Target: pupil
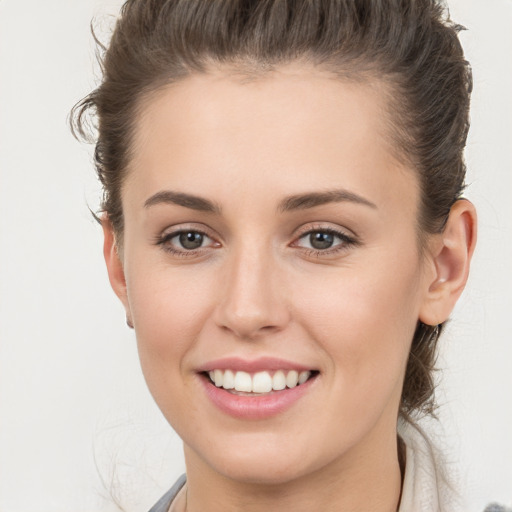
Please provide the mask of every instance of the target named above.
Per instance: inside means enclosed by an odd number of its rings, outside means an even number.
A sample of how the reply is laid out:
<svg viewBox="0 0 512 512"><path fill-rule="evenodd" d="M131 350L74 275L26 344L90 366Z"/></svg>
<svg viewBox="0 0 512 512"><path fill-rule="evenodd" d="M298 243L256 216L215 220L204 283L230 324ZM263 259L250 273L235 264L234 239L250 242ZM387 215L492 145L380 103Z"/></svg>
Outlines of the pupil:
<svg viewBox="0 0 512 512"><path fill-rule="evenodd" d="M328 249L333 245L334 241L334 235L329 233L321 232L315 232L310 234L310 243L313 248L318 249Z"/></svg>
<svg viewBox="0 0 512 512"><path fill-rule="evenodd" d="M202 246L203 240L203 235L199 233L195 232L189 232L180 234L179 239L181 245L186 249L194 250Z"/></svg>

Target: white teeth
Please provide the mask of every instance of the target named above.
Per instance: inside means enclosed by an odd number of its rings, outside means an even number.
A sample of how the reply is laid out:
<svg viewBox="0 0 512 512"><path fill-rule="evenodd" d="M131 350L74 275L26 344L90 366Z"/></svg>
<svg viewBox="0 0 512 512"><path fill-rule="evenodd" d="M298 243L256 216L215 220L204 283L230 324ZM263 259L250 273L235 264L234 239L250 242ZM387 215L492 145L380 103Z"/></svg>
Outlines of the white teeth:
<svg viewBox="0 0 512 512"><path fill-rule="evenodd" d="M252 379L250 374L242 371L239 371L235 373L234 388L236 391L247 392L252 392Z"/></svg>
<svg viewBox="0 0 512 512"><path fill-rule="evenodd" d="M218 387L222 387L227 390L235 390L241 392L252 393L268 393L272 391L280 391L286 388L293 388L306 382L311 377L311 371L305 371L299 372L295 370L286 371L280 370L276 371L272 376L269 372L265 371L258 372L253 375L243 371L223 370L216 369L208 372L211 381Z"/></svg>
<svg viewBox="0 0 512 512"><path fill-rule="evenodd" d="M277 391L282 390L286 388L286 376L285 378L284 372L279 370L274 375L272 379L272 389Z"/></svg>
<svg viewBox="0 0 512 512"><path fill-rule="evenodd" d="M270 392L273 388L273 380L268 372L259 372L254 375L252 381L252 391L255 393L266 393Z"/></svg>
<svg viewBox="0 0 512 512"><path fill-rule="evenodd" d="M298 372L294 370L290 371L289 371L286 377L286 386L289 388L295 388L298 383Z"/></svg>
<svg viewBox="0 0 512 512"><path fill-rule="evenodd" d="M224 372L223 383L223 388L229 390L229 389L233 389L235 386L235 378L234 374L231 370L227 370Z"/></svg>
<svg viewBox="0 0 512 512"><path fill-rule="evenodd" d="M302 371L301 373L300 371L298 382L300 384L304 384L309 378L311 374L311 372L309 371Z"/></svg>
<svg viewBox="0 0 512 512"><path fill-rule="evenodd" d="M216 386L218 387L222 387L223 383L223 374L222 370L220 370L216 369L214 372L214 381Z"/></svg>

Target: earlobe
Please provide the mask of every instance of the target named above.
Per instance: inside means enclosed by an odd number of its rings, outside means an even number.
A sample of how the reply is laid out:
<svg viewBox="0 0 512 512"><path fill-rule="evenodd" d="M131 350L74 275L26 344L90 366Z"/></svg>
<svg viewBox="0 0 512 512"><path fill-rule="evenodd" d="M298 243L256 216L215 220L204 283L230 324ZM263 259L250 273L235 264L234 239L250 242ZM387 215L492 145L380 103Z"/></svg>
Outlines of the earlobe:
<svg viewBox="0 0 512 512"><path fill-rule="evenodd" d="M473 204L465 199L461 199L456 202L451 209L450 214L443 233L439 235L432 250L433 263L435 269L434 276L430 280L426 294L420 313L420 321L428 325L438 325L447 320L466 284L469 272L470 262L475 248L477 228L476 212Z"/></svg>
<svg viewBox="0 0 512 512"><path fill-rule="evenodd" d="M132 319L127 296L127 290L123 264L119 253L114 231L107 215L102 216L102 225L104 236L103 252L105 260L110 283L115 293L124 305L126 312L126 319L129 327L133 327Z"/></svg>

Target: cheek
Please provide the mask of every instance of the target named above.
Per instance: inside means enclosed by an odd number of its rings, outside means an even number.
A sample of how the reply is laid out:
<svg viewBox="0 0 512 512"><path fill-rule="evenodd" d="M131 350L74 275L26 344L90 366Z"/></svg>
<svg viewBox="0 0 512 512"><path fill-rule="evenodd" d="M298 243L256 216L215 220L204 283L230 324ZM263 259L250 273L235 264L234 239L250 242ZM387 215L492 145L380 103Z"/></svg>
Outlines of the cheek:
<svg viewBox="0 0 512 512"><path fill-rule="evenodd" d="M153 379L168 380L178 377L187 354L194 346L199 337L206 318L210 315L211 305L211 285L208 281L208 276L198 273L178 271L165 266L154 265L149 272L132 272L127 278L130 307L136 329L138 348L142 367L149 385Z"/></svg>
<svg viewBox="0 0 512 512"><path fill-rule="evenodd" d="M342 380L344 388L354 390L355 395L374 395L376 389L389 394L394 386L401 384L418 316L420 295L419 274L416 259L408 261L403 258L392 265L393 258L388 258L389 265L377 263L366 268L364 272L355 268L333 269L332 275L326 276L324 280L313 279L303 284L302 289L309 293L302 293L296 302L300 310L296 314L303 318L311 337L315 340L331 361L333 378Z"/></svg>

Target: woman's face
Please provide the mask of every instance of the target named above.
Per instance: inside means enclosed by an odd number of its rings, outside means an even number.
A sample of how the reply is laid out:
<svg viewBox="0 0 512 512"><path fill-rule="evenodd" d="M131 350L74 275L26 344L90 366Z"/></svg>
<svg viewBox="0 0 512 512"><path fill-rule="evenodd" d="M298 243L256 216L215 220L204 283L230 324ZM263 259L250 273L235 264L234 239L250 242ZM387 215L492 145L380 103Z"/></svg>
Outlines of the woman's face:
<svg viewBox="0 0 512 512"><path fill-rule="evenodd" d="M413 171L396 162L389 144L383 91L379 87L334 80L296 64L261 78L245 81L220 71L185 79L145 101L137 126L133 158L123 190L125 226L122 260L127 289L118 290L134 325L144 375L157 404L183 440L187 457L211 471L248 482L285 482L312 472L378 456L383 445L392 446L403 379L410 345L432 275L428 261L420 256L417 243L418 181Z"/></svg>

